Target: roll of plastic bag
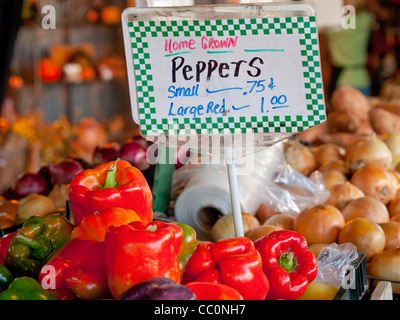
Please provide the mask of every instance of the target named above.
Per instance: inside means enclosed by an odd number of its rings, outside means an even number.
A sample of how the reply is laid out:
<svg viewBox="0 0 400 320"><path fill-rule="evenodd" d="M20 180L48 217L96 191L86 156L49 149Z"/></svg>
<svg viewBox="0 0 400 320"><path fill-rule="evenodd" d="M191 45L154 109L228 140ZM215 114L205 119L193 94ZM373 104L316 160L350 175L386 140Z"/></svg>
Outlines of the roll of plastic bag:
<svg viewBox="0 0 400 320"><path fill-rule="evenodd" d="M276 211L296 215L302 210L310 206L325 202L329 195L322 182L318 184L300 173L287 164L284 158L282 144L277 144L252 155L253 166L251 172L245 175L237 175L241 211L255 215L261 203ZM196 231L200 240L209 240L212 226L220 216L232 213L229 184L226 165L192 165L188 164L175 171L173 181L172 192L180 193L176 190L183 190L180 194L176 195L174 214L176 220L192 226Z"/></svg>

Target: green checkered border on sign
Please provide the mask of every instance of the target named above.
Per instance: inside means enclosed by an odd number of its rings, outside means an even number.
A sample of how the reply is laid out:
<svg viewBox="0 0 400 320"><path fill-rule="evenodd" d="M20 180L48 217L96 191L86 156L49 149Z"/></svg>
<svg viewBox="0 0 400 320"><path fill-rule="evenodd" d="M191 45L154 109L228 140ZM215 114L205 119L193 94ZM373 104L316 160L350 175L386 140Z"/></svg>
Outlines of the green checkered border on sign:
<svg viewBox="0 0 400 320"><path fill-rule="evenodd" d="M321 64L320 66L317 26L314 16L302 16L298 17L285 17L242 19L208 20L154 21L140 21L128 22L128 29L130 34L135 74L137 97L141 130L143 135L156 135L162 133L170 135L189 134L209 134L218 133L224 130L232 133L263 132L299 132L319 124L326 119L323 94ZM300 39L303 73L307 104L307 112L303 115L281 116L258 116L240 117L238 121L233 117L197 118L193 120L188 118L160 119L155 119L156 109L152 71L152 67L149 62L150 54L148 48L147 37L172 37L185 36L189 37L214 36L289 34L296 34L300 34Z"/></svg>

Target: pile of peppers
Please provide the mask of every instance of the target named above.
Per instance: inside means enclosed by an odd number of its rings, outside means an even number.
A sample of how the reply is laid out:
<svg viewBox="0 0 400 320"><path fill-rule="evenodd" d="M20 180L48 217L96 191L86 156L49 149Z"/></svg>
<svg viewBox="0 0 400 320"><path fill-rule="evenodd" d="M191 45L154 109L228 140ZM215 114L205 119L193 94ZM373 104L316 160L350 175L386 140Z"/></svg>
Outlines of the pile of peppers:
<svg viewBox="0 0 400 320"><path fill-rule="evenodd" d="M80 172L70 183L70 200L74 219L72 223L58 213L42 217L33 216L26 220L21 229L0 239L0 299L68 300L75 299L89 300L106 299L135 300L269 300L283 299L294 300L301 296L317 274L317 264L314 255L308 251L306 239L297 232L285 230L275 231L253 242L249 238L241 237L220 240L215 242L199 241L193 228L182 223L153 220L151 191L142 173L126 161L117 160Z"/></svg>

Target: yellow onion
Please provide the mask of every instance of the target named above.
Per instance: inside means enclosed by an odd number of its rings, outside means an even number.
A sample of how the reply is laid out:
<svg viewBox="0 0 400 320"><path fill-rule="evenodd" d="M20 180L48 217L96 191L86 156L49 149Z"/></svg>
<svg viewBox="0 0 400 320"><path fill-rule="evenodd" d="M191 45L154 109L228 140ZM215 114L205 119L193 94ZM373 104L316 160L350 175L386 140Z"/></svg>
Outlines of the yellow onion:
<svg viewBox="0 0 400 320"><path fill-rule="evenodd" d="M294 218L295 220L294 216L286 213L278 213L268 218L264 223L264 225L271 225L278 226L283 229L288 230L293 230Z"/></svg>
<svg viewBox="0 0 400 320"><path fill-rule="evenodd" d="M229 214L221 217L216 221L211 230L211 238L213 242L223 239L227 239L232 238L236 236L235 231L234 221L233 214ZM260 226L259 222L256 217L248 213L242 213L243 232L245 234L257 227Z"/></svg>
<svg viewBox="0 0 400 320"><path fill-rule="evenodd" d="M16 218L17 222L22 222L31 216L36 215L43 216L50 213L55 212L57 209L53 201L49 197L42 195L33 193L26 196L19 200L19 209Z"/></svg>
<svg viewBox="0 0 400 320"><path fill-rule="evenodd" d="M315 160L317 165L317 167L319 167L324 163L328 162L332 162L340 160L343 160L344 152L344 148L332 143L327 143L315 147L311 150L314 155Z"/></svg>
<svg viewBox="0 0 400 320"><path fill-rule="evenodd" d="M386 239L385 246L385 250L391 249L395 249L400 248L400 223L395 221L388 221L390 222L381 223L379 224L383 230L385 234L385 241Z"/></svg>
<svg viewBox="0 0 400 320"><path fill-rule="evenodd" d="M393 181L392 177L384 169L372 166L367 166L357 170L351 177L350 182L359 188L366 196L370 196L377 199L386 205L388 203L395 197L396 191Z"/></svg>
<svg viewBox="0 0 400 320"><path fill-rule="evenodd" d="M347 178L345 174L340 171L336 170L329 170L331 171L326 171L321 173L322 177L322 182L326 189L329 190L334 186L340 184L344 184L347 180Z"/></svg>
<svg viewBox="0 0 400 320"><path fill-rule="evenodd" d="M295 140L288 140L284 145L284 155L287 163L293 167L297 171L307 176L316 169L316 162L314 156L307 146L303 145L299 141Z"/></svg>
<svg viewBox="0 0 400 320"><path fill-rule="evenodd" d="M349 170L353 172L357 170L366 166L373 166L381 168L386 169L390 168L393 159L392 154L388 146L380 139L375 136L371 136L358 141L354 142L347 146L345 154L345 161L347 166Z"/></svg>
<svg viewBox="0 0 400 320"><path fill-rule="evenodd" d="M347 174L348 171L346 166L344 160L338 160L334 161L329 161L322 163L323 164L319 167L318 171L323 172L334 170L342 172L343 174Z"/></svg>
<svg viewBox="0 0 400 320"><path fill-rule="evenodd" d="M338 238L338 243L341 244L350 242L356 246L358 250L365 253L365 259L367 262L376 254L384 250L385 246L385 235L383 229L376 223L370 220L363 218L357 218L347 222L345 225L340 231Z"/></svg>
<svg viewBox="0 0 400 320"><path fill-rule="evenodd" d="M400 222L400 214L397 215L392 217L391 217L390 221Z"/></svg>
<svg viewBox="0 0 400 320"><path fill-rule="evenodd" d="M378 223L382 223L390 221L390 216L387 207L383 203L376 199L371 197L365 196L357 199L351 200L345 207L342 211L344 217L346 222L353 219L358 218L364 218L372 221Z"/></svg>
<svg viewBox="0 0 400 320"><path fill-rule="evenodd" d="M318 258L318 256L321 250L325 247L329 245L330 244L324 243L314 243L310 245L309 245L307 250L313 253L316 258Z"/></svg>
<svg viewBox="0 0 400 320"><path fill-rule="evenodd" d="M260 224L262 224L270 217L276 213L277 212L273 209L263 204L260 204L260 205L255 215L255 216L259 221Z"/></svg>
<svg viewBox="0 0 400 320"><path fill-rule="evenodd" d="M392 159L391 168L395 169L394 168L398 165L396 164L400 164L400 131L395 131L397 132L392 132L384 134L383 138L382 138L384 142L385 142L391 151L392 155Z"/></svg>
<svg viewBox="0 0 400 320"><path fill-rule="evenodd" d="M388 205L387 207L389 212L390 216L393 217L400 214L400 197L395 197L397 198L392 199Z"/></svg>
<svg viewBox="0 0 400 320"><path fill-rule="evenodd" d="M331 105L332 111L346 113L355 117L362 121L368 120L369 115L368 115L371 108L370 104L366 96L360 91L350 86L342 86L334 90L331 99Z"/></svg>
<svg viewBox="0 0 400 320"><path fill-rule="evenodd" d="M389 280L400 281L400 249L393 249L389 250L385 250L377 254L373 257L368 265L368 269L367 274L373 277L388 279ZM400 294L400 283L392 282L392 291L396 294Z"/></svg>
<svg viewBox="0 0 400 320"><path fill-rule="evenodd" d="M345 221L340 211L335 207L331 205L321 204L304 209L295 217L293 229L303 235L306 239L309 245L315 243L330 243L335 242L340 231L345 224Z"/></svg>
<svg viewBox="0 0 400 320"><path fill-rule="evenodd" d="M253 241L255 241L260 238L274 231L282 230L284 229L276 225L261 225L251 230L247 233L244 235Z"/></svg>
<svg viewBox="0 0 400 320"><path fill-rule="evenodd" d="M364 193L357 187L348 181L344 183L335 185L329 189L330 195L326 201L325 204L331 205L337 207L341 212L348 203L350 201L364 196Z"/></svg>

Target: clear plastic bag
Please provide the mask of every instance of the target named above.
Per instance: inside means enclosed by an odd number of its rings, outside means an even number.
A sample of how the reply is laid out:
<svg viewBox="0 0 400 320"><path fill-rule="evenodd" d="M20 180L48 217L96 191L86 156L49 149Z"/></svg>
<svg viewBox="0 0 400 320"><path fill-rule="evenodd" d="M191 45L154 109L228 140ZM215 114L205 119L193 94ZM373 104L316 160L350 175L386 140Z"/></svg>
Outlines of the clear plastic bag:
<svg viewBox="0 0 400 320"><path fill-rule="evenodd" d="M318 273L315 282L322 283L328 285L332 285L338 288L342 285L346 275L349 266L354 260L358 258L357 248L354 244L350 243L339 244L333 243L323 248L322 248L318 256L317 261Z"/></svg>
<svg viewBox="0 0 400 320"><path fill-rule="evenodd" d="M325 188L322 181L314 181L308 178L296 170L286 162L283 152L282 145L279 143L251 155L254 162L252 166L252 170L245 174L238 175L238 182L241 202L246 204L245 209L248 213L255 214L261 203L276 211L296 215L305 208L326 202L330 194ZM188 185L192 185L194 181L200 183L198 176L202 177L205 172L213 172L215 184L220 183L221 180L228 185L228 181L226 178L226 165L202 165L190 163L174 171L171 199L176 199L182 191ZM213 183L213 181L206 184Z"/></svg>

